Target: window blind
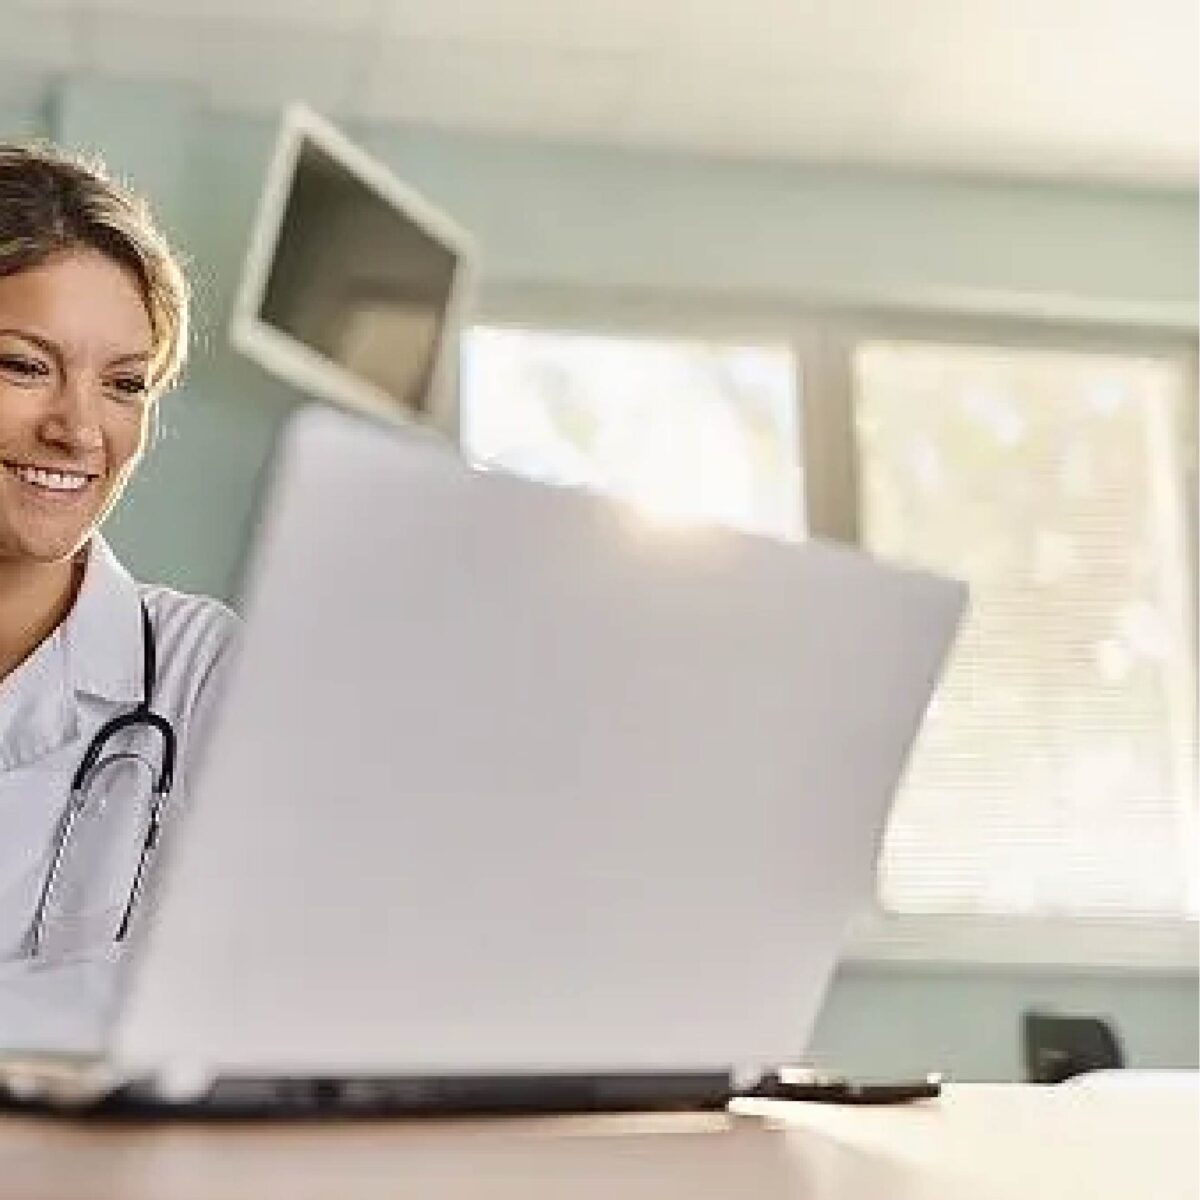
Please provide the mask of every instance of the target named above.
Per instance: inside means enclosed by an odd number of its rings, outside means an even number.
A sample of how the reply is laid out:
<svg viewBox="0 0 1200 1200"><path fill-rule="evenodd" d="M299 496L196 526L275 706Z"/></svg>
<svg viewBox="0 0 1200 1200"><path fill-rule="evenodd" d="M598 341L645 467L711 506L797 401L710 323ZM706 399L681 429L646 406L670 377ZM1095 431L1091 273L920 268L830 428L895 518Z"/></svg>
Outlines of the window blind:
<svg viewBox="0 0 1200 1200"><path fill-rule="evenodd" d="M1189 373L1176 361L1024 349L877 341L859 344L853 360L854 422L860 471L860 526L865 546L881 555L963 578L971 586L971 610L915 749L888 831L880 868L880 901L891 912L1108 917L1196 915L1198 906L1196 856L1196 667L1193 582L1183 424Z"/></svg>

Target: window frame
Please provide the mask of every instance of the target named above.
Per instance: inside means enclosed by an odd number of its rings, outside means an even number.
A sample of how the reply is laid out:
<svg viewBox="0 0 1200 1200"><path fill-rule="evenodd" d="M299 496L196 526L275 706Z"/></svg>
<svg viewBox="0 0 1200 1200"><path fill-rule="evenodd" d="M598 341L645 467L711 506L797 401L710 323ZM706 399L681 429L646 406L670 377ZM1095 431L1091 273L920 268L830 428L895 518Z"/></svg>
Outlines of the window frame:
<svg viewBox="0 0 1200 1200"><path fill-rule="evenodd" d="M797 424L806 527L810 536L859 545L858 465L854 429L852 365L853 349L863 340L908 341L1154 356L1176 362L1184 369L1188 396L1196 396L1199 374L1194 333L1182 329L942 313L849 309L732 295L689 296L525 285L485 289L472 323L635 337L673 337L787 344L795 356L800 407ZM877 907L853 925L844 954L846 961L871 964L1120 972L1194 976L1200 968L1199 923L1188 918L1050 919L1013 916L894 914ZM1200 601L1200 555L1197 526L1200 404L1187 406L1183 456L1188 507L1191 596L1191 643L1195 657Z"/></svg>

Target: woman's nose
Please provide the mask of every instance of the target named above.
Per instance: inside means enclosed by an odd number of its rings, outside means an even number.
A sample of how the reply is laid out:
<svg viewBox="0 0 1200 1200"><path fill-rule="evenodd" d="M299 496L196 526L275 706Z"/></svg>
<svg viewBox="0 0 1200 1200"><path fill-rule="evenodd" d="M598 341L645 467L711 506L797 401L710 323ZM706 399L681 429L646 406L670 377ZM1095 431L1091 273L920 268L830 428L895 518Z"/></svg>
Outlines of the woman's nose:
<svg viewBox="0 0 1200 1200"><path fill-rule="evenodd" d="M81 373L73 373L64 377L54 392L54 398L41 423L41 436L48 442L76 453L94 451L103 447L103 434L100 423L100 406L97 386Z"/></svg>

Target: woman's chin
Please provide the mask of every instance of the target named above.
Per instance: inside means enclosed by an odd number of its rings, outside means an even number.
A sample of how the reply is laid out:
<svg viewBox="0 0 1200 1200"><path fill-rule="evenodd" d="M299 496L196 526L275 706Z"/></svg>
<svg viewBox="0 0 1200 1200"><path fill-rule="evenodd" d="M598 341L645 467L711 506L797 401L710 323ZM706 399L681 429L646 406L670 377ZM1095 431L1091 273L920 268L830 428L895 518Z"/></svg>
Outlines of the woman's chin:
<svg viewBox="0 0 1200 1200"><path fill-rule="evenodd" d="M0 563L55 564L73 558L87 542L95 531L95 526L89 525L50 531L27 532L17 537L0 535Z"/></svg>

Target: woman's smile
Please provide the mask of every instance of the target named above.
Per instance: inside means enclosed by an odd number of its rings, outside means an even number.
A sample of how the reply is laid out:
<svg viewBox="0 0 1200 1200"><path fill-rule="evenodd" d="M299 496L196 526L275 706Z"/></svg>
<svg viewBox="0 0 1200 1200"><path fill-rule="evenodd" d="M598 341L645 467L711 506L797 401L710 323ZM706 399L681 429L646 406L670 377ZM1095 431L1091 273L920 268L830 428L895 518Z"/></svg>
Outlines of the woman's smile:
<svg viewBox="0 0 1200 1200"><path fill-rule="evenodd" d="M65 497L76 497L90 484L99 477L99 473L82 471L65 467L51 467L5 460L4 467L21 482L34 489L36 493L48 493Z"/></svg>

